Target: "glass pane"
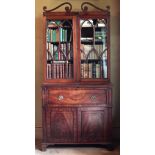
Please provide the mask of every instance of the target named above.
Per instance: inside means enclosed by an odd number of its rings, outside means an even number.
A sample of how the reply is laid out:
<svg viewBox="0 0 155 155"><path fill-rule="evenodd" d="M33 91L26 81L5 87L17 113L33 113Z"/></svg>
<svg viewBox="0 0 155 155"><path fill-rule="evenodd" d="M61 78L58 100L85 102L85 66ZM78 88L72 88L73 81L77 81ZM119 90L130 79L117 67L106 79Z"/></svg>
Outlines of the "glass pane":
<svg viewBox="0 0 155 155"><path fill-rule="evenodd" d="M47 21L46 34L46 43L47 61L47 79L72 79L73 77L73 47L72 28L72 20L49 20Z"/></svg>
<svg viewBox="0 0 155 155"><path fill-rule="evenodd" d="M107 77L107 34L106 21L103 19L92 19L82 20L81 18L80 22L81 30L81 38L80 36L81 42L80 48L81 56L81 78L85 78L102 79L106 79Z"/></svg>

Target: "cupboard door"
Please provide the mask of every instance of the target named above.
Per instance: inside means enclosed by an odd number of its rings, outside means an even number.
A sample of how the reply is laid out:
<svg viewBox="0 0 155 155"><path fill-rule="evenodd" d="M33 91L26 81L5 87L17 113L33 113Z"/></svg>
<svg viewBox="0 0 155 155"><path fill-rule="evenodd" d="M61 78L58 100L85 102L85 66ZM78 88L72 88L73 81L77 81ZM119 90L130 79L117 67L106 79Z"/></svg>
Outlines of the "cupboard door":
<svg viewBox="0 0 155 155"><path fill-rule="evenodd" d="M108 112L105 108L101 107L87 107L83 108L79 108L78 111L78 139L79 143L104 143L106 140L108 125L108 121L107 116L108 118Z"/></svg>
<svg viewBox="0 0 155 155"><path fill-rule="evenodd" d="M47 138L49 142L56 143L67 143L74 142L76 138L76 134L75 136L76 130L76 113L74 108L49 108L47 111L47 117L46 115L47 121Z"/></svg>

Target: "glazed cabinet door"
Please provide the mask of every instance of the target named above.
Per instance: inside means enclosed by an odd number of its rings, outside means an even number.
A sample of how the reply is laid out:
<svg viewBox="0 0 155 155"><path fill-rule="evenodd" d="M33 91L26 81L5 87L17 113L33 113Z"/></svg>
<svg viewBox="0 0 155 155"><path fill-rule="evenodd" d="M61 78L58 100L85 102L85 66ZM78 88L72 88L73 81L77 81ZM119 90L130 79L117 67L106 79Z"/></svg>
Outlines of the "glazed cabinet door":
<svg viewBox="0 0 155 155"><path fill-rule="evenodd" d="M110 56L109 37L109 18L106 16L88 15L90 16L80 16L79 21L79 26L80 31L79 40L79 47L80 63L79 61L80 67L80 80L84 82L91 81L105 81L105 82L109 81L110 75L109 73L110 69L110 60L109 62Z"/></svg>
<svg viewBox="0 0 155 155"><path fill-rule="evenodd" d="M75 142L76 137L75 132L76 134L76 112L74 108L61 108L51 107L53 108L48 108L47 113L46 119L47 131L47 136L48 142L55 143L71 143Z"/></svg>
<svg viewBox="0 0 155 155"><path fill-rule="evenodd" d="M108 111L106 108L100 107L86 107L82 108L79 108L78 111L78 139L79 143L103 143L108 140L108 128L110 129L108 125L110 125L110 122L108 122L109 118L108 117Z"/></svg>
<svg viewBox="0 0 155 155"><path fill-rule="evenodd" d="M51 17L44 17L44 78L46 82L72 82L74 81L76 76L75 73L76 55L76 39L75 32L74 32L76 28L76 17L74 16L55 16Z"/></svg>

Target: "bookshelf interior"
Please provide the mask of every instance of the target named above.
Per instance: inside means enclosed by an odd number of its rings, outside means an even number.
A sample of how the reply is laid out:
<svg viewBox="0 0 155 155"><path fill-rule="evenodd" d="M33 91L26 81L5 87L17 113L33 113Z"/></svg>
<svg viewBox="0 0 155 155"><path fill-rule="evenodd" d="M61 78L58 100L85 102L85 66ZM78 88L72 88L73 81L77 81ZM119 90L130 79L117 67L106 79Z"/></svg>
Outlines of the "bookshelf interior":
<svg viewBox="0 0 155 155"><path fill-rule="evenodd" d="M88 79L86 78L97 79L106 79L107 77L107 34L106 21L103 19L99 19L96 18L92 19L81 19L80 22L81 34L80 38L81 44L80 43L81 59L81 78Z"/></svg>
<svg viewBox="0 0 155 155"><path fill-rule="evenodd" d="M47 79L72 79L73 77L73 48L72 27L72 20L47 20L46 33L46 43L47 61L46 59L47 65Z"/></svg>

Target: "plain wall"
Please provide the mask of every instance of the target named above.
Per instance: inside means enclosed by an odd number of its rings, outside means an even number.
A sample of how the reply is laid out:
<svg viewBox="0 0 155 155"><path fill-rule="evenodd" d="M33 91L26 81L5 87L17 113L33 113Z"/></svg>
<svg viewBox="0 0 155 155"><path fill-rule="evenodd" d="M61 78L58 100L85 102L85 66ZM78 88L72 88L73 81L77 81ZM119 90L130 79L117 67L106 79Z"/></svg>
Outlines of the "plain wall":
<svg viewBox="0 0 155 155"><path fill-rule="evenodd" d="M85 2L84 0L36 0L35 3L35 129L36 139L40 139L42 136L42 114L41 109L42 105L41 94L41 85L43 78L43 67L42 63L43 49L43 24L42 20L43 6L47 6L47 9L51 9L54 8L64 2L70 2L72 5L72 11L80 11L82 2ZM110 6L111 17L110 32L111 32L110 36L111 46L110 45L111 51L111 81L113 85L113 138L115 139L119 139L120 125L120 44L119 40L120 40L119 36L120 32L119 28L121 27L119 26L120 20L120 16L119 0L90 0L86 2L88 2L90 2L95 5L103 9L108 5ZM64 7L60 7L58 11L64 11ZM96 10L93 8L88 6L89 10Z"/></svg>

